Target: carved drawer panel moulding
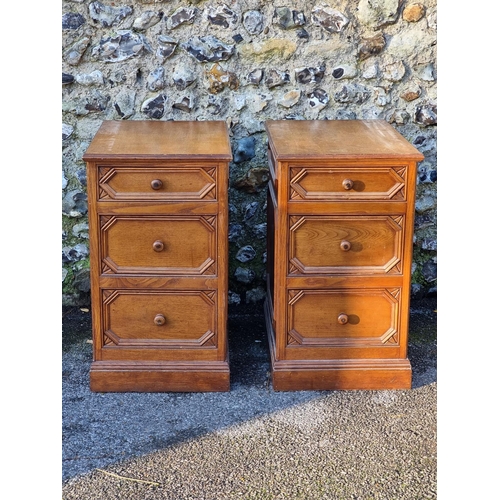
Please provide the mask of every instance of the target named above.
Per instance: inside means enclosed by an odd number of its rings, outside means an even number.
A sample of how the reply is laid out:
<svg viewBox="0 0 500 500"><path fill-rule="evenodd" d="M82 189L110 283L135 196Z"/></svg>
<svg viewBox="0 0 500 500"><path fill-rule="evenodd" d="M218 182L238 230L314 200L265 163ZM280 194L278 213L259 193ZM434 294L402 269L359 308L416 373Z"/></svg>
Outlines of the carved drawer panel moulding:
<svg viewBox="0 0 500 500"><path fill-rule="evenodd" d="M232 156L226 122L104 121L83 157L87 164L93 336L93 361L90 368L90 389L99 392L228 391L230 386L227 337L228 209L227 193L229 164Z"/></svg>
<svg viewBox="0 0 500 500"><path fill-rule="evenodd" d="M289 290L288 335L295 340L291 343L306 346L341 347L355 347L382 346L387 343L398 344L398 327L400 303L400 289L327 289L319 290Z"/></svg>
<svg viewBox="0 0 500 500"><path fill-rule="evenodd" d="M386 200L406 201L406 167L382 167L376 168L364 167L351 168L343 166L319 167L292 166L290 168L290 200L313 200L335 201Z"/></svg>
<svg viewBox="0 0 500 500"><path fill-rule="evenodd" d="M216 200L216 176L217 168L213 166L205 167L194 164L190 166L173 164L169 168L161 167L148 167L136 168L128 166L118 167L99 167L99 200L131 201L198 201L203 200L212 201Z"/></svg>
<svg viewBox="0 0 500 500"><path fill-rule="evenodd" d="M407 355L416 174L417 164L424 156L389 124L382 120L276 120L265 123L268 139L268 160L271 176L268 186L267 289L264 310L270 350L273 387L277 391L308 390L411 389L411 365Z"/></svg>
<svg viewBox="0 0 500 500"><path fill-rule="evenodd" d="M401 274L400 264L402 257L404 229L404 216L337 216L333 215L313 216L290 216L290 274L314 274L331 273L339 274L386 273Z"/></svg>
<svg viewBox="0 0 500 500"><path fill-rule="evenodd" d="M106 273L125 274L138 274L193 275L216 274L216 265L217 219L213 216L179 216L175 215L149 216L101 216L101 241L102 271ZM130 239L134 241L133 247L129 243Z"/></svg>
<svg viewBox="0 0 500 500"><path fill-rule="evenodd" d="M204 292L200 291L124 290L116 290L111 292L103 291L103 313L104 335L110 340L105 345L113 344L122 347L164 348L171 347L216 347L216 313L217 307L215 291ZM189 319L184 318L186 309L192 311Z"/></svg>

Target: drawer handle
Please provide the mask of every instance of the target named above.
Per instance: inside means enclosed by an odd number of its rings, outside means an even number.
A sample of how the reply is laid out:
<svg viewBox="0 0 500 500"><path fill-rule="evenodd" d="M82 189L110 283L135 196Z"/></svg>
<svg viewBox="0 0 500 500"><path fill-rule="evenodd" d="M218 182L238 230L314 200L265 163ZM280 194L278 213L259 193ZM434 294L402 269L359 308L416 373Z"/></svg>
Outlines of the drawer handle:
<svg viewBox="0 0 500 500"><path fill-rule="evenodd" d="M351 243L349 241L345 240L343 240L340 244L340 246L341 250L345 251L349 251L351 248Z"/></svg>
<svg viewBox="0 0 500 500"><path fill-rule="evenodd" d="M342 183L343 186L345 190L350 190L353 188L354 184L354 182L350 179L344 179Z"/></svg>
<svg viewBox="0 0 500 500"><path fill-rule="evenodd" d="M343 325L347 323L348 323L349 319L348 315L344 313L341 313L338 317L338 323Z"/></svg>
<svg viewBox="0 0 500 500"><path fill-rule="evenodd" d="M162 241L158 240L153 243L153 247L154 251L159 252L160 252L164 249L164 245Z"/></svg>
<svg viewBox="0 0 500 500"><path fill-rule="evenodd" d="M163 185L163 182L159 179L155 179L151 181L151 185L152 189L157 190L161 189Z"/></svg>
<svg viewBox="0 0 500 500"><path fill-rule="evenodd" d="M166 320L165 316L162 314L157 314L154 319L154 321L155 325L160 326L165 324Z"/></svg>

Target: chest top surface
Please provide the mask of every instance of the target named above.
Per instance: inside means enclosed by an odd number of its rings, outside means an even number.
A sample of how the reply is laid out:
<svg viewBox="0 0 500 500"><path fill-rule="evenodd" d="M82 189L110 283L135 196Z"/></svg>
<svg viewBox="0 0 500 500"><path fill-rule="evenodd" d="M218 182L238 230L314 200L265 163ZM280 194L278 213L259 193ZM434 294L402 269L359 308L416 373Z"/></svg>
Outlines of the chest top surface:
<svg viewBox="0 0 500 500"><path fill-rule="evenodd" d="M383 120L279 120L266 122L266 130L268 134L269 143L278 160L287 160L312 158L319 159L396 158L420 161L425 157L388 123Z"/></svg>
<svg viewBox="0 0 500 500"><path fill-rule="evenodd" d="M125 159L130 158L213 159L228 160L232 158L226 123L222 121L207 121L203 122L193 121L167 121L163 122L149 121L104 121L95 136L82 159L86 161L102 159L119 158Z"/></svg>

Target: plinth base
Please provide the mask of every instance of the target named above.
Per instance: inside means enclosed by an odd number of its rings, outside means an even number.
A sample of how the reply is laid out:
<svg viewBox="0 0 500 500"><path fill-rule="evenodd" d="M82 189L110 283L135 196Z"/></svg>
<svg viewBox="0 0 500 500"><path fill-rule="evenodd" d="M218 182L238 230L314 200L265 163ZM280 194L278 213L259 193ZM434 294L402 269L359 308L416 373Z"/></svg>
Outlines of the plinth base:
<svg viewBox="0 0 500 500"><path fill-rule="evenodd" d="M229 361L217 362L133 362L96 361L91 364L90 375L90 389L95 392L227 392L230 388Z"/></svg>

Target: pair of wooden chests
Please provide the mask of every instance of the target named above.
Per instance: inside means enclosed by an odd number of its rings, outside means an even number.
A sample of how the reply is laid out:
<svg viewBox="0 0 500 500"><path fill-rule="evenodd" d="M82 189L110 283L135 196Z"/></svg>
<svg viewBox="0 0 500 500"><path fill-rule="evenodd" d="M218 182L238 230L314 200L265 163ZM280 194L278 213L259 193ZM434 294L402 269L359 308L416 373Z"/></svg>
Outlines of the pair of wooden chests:
<svg viewBox="0 0 500 500"><path fill-rule="evenodd" d="M417 164L424 156L384 120L278 120L266 122L270 179L267 191L267 291L264 312L268 335L273 389L280 390L407 389L411 387L411 367L407 354L416 173ZM228 289L228 201L229 167L232 155L227 125L221 121L104 121L83 157L87 165L87 177L93 341L93 360L90 370L90 389L98 392L227 391L231 388L227 335Z"/></svg>

